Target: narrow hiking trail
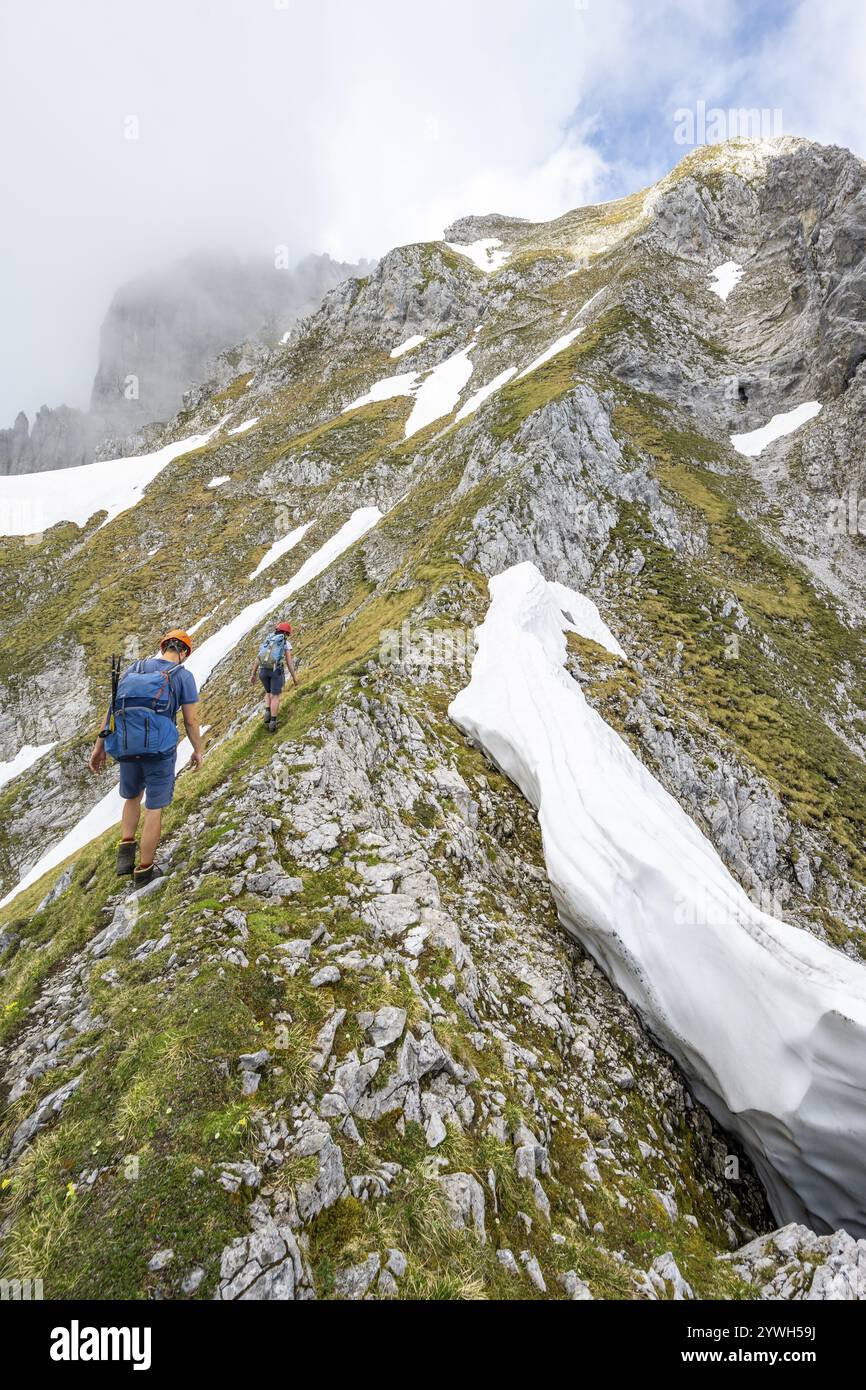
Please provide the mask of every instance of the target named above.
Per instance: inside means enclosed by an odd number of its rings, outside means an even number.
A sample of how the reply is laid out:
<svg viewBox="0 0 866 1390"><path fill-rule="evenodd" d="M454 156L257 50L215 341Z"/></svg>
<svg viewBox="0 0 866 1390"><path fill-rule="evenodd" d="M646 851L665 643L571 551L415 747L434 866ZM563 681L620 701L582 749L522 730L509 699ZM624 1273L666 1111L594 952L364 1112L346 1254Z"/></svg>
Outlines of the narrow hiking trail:
<svg viewBox="0 0 866 1390"><path fill-rule="evenodd" d="M194 674L200 691L221 661L277 607L314 579L380 520L382 515L377 507L357 508L346 523L304 562L293 577L275 588L265 598L251 602L195 650L185 665ZM28 887L120 820L122 804L118 788L114 787L35 863L16 885L0 901L0 907L6 906ZM192 750L188 739L183 739L178 743L177 770L184 766ZM249 579L256 578L257 570Z"/></svg>

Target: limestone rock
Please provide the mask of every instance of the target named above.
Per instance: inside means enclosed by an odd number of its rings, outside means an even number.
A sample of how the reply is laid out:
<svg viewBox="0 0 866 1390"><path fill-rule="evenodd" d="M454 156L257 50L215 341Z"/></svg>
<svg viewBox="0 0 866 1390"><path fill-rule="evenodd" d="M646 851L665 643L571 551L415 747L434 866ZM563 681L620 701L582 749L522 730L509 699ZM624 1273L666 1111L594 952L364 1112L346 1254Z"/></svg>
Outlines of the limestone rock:
<svg viewBox="0 0 866 1390"><path fill-rule="evenodd" d="M450 1219L455 1228L473 1230L483 1244L486 1240L485 1217L485 1201L483 1189L475 1177L465 1172L441 1175L437 1180L444 1192Z"/></svg>

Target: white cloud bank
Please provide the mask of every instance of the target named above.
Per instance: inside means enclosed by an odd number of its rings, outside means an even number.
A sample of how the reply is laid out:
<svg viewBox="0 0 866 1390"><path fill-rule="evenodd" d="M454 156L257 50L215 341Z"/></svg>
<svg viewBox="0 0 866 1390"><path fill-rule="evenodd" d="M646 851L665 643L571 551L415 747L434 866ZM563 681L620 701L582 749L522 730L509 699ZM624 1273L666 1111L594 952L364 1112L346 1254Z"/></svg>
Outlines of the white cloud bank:
<svg viewBox="0 0 866 1390"><path fill-rule="evenodd" d="M781 107L785 130L864 149L866 142L866 8L857 0L792 3L782 14L739 0L696 6L692 0L616 0L583 8L567 0L440 1L433 22L427 9L387 0L352 7L343 0L293 0L284 6L213 0L205 7L153 0L140 12L114 0L71 6L64 0L41 0L38 5L7 6L3 18L5 50L15 55L0 90L5 181L14 192L14 214L0 227L0 286L7 360L0 362L0 426L42 402L86 405L95 366L97 328L117 284L192 249L225 247L271 255L278 244L298 258L312 248L348 258L380 254L400 242L436 237L459 215L497 211L538 219L640 187L670 168L685 151L673 141L673 111L700 101L725 107Z"/></svg>

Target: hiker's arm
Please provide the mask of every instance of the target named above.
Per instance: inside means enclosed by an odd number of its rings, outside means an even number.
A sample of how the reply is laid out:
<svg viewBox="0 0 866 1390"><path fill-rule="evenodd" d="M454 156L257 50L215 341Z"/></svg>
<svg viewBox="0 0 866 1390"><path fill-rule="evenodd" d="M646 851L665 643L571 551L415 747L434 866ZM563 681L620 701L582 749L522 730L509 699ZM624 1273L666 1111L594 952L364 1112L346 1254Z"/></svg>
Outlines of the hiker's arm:
<svg viewBox="0 0 866 1390"><path fill-rule="evenodd" d="M252 667L250 678L250 685L254 685L258 677L259 663L257 658Z"/></svg>
<svg viewBox="0 0 866 1390"><path fill-rule="evenodd" d="M196 771L202 766L203 756L198 708L198 703L189 703L182 705L182 711L184 727L193 747L193 753L188 765Z"/></svg>
<svg viewBox="0 0 866 1390"><path fill-rule="evenodd" d="M107 757L104 738L101 734L96 737L89 761L89 768L94 773L99 773L105 766Z"/></svg>
<svg viewBox="0 0 866 1390"><path fill-rule="evenodd" d="M107 760L107 755L105 747L105 734L110 726L111 708L109 708L100 732L97 736L89 760L89 767L92 772L97 774L103 770Z"/></svg>
<svg viewBox="0 0 866 1390"><path fill-rule="evenodd" d="M298 684L296 677L294 660L292 654L287 652L285 658L287 667L293 683L296 688Z"/></svg>

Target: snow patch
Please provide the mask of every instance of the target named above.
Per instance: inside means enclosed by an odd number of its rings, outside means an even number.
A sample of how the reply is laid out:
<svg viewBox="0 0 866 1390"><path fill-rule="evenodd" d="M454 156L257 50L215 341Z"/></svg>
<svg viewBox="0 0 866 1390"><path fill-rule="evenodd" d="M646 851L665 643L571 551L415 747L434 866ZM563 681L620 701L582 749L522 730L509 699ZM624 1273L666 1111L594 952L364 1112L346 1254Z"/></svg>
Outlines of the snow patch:
<svg viewBox="0 0 866 1390"><path fill-rule="evenodd" d="M248 604L238 614L203 643L186 662L201 688L219 663L231 652L238 642L264 620L271 611L316 577L357 540L373 527L383 515L376 506L356 510L345 524L316 551L308 558L292 578L272 590L266 597Z"/></svg>
<svg viewBox="0 0 866 1390"><path fill-rule="evenodd" d="M409 372L381 379L372 385L367 392L360 396L344 407L341 413L346 413L372 403L386 400L403 395L411 395L416 385L418 377L418 372Z"/></svg>
<svg viewBox="0 0 866 1390"><path fill-rule="evenodd" d="M503 245L499 238L485 238L469 244L461 244L449 242L445 243L451 250L468 258L478 268L486 273L491 273L500 269L505 263L511 254L510 250L496 250Z"/></svg>
<svg viewBox="0 0 866 1390"><path fill-rule="evenodd" d="M368 391L343 408L342 414L372 403L404 395L414 397L414 405L405 426L405 437L409 438L437 419L450 414L474 369L468 355L476 345L474 339L467 347L455 353L425 374L415 371L384 378L373 384Z"/></svg>
<svg viewBox="0 0 866 1390"><path fill-rule="evenodd" d="M558 339L536 358L519 374L518 379L523 378L554 357L571 345L583 330L583 325L579 325Z"/></svg>
<svg viewBox="0 0 866 1390"><path fill-rule="evenodd" d="M724 303L743 275L743 266L733 261L728 261L717 267L709 274L708 278L715 279L715 283L709 286L710 290L717 295Z"/></svg>
<svg viewBox="0 0 866 1390"><path fill-rule="evenodd" d="M56 740L40 746L24 745L12 760L0 761L0 788L27 770L43 756L56 746Z"/></svg>
<svg viewBox="0 0 866 1390"><path fill-rule="evenodd" d="M254 579L284 554L293 549L300 541L314 522L308 522L294 529L284 537L274 543L262 558L255 569L249 576L250 581Z"/></svg>
<svg viewBox="0 0 866 1390"><path fill-rule="evenodd" d="M230 621L209 638L191 655L186 664L195 677L200 691L216 667L248 633L267 617L270 612L315 578L375 525L383 516L377 506L357 509L343 526L309 557L290 580L274 589L266 598L248 605ZM51 848L37 862L0 902L0 907L5 906L48 871L115 825L120 819L123 804L116 787L104 797ZM177 765L178 771L188 760L192 747L184 738L178 746Z"/></svg>
<svg viewBox="0 0 866 1390"><path fill-rule="evenodd" d="M208 432L171 443L150 454L91 463L64 469L0 477L0 535L27 535L45 531L61 522L72 522L82 528L94 514L104 510L107 514L102 527L139 502L146 488L171 461L206 444L224 424L223 420Z"/></svg>
<svg viewBox="0 0 866 1390"><path fill-rule="evenodd" d="M4 907L45 874L118 823L122 813L122 802L118 787L114 789L93 806L54 846L45 853L20 881L0 902L0 908ZM178 769L182 765L178 759Z"/></svg>
<svg viewBox="0 0 866 1390"><path fill-rule="evenodd" d="M197 622L187 629L188 635L192 636L197 631L206 623L213 614L214 613L209 613L197 621Z"/></svg>
<svg viewBox="0 0 866 1390"><path fill-rule="evenodd" d="M425 335L416 334L411 336L403 342L391 350L390 355L391 359L396 359L402 356L406 353L421 345L425 340Z"/></svg>
<svg viewBox="0 0 866 1390"><path fill-rule="evenodd" d="M220 487L230 480L231 475L221 475L211 479L206 485L207 489L215 489Z"/></svg>
<svg viewBox="0 0 866 1390"><path fill-rule="evenodd" d="M452 355L437 366L426 376L415 394L415 402L405 427L405 437L409 438L437 419L451 414L461 393L472 374L473 365L468 356L475 346L474 339L468 347Z"/></svg>
<svg viewBox="0 0 866 1390"><path fill-rule="evenodd" d="M503 387L515 374L517 370L516 366L512 366L499 373L493 380L473 394L458 411L456 418L458 422L472 414L492 395Z"/></svg>
<svg viewBox="0 0 866 1390"><path fill-rule="evenodd" d="M581 323L559 338L519 373L518 380L526 376L570 346L583 331L586 325ZM605 287L601 288L583 304L578 312L579 319L585 313L602 293Z"/></svg>
<svg viewBox="0 0 866 1390"><path fill-rule="evenodd" d="M570 631L594 642L622 660L627 659L622 646L603 621L595 604L585 596L555 581L547 581L548 594L559 606L563 630Z"/></svg>
<svg viewBox="0 0 866 1390"><path fill-rule="evenodd" d="M731 435L731 443L737 451L746 456L757 457L772 442L791 433L803 424L817 416L823 406L817 401L811 401L800 405L787 412L774 415L766 425L751 432Z"/></svg>
<svg viewBox="0 0 866 1390"><path fill-rule="evenodd" d="M226 432L230 435L238 435L244 433L255 426L258 422L260 417L253 417Z"/></svg>
<svg viewBox="0 0 866 1390"><path fill-rule="evenodd" d="M561 919L627 997L689 1078L696 1094L749 1151L767 1189L776 1219L864 1236L866 1226L866 968L809 934L759 910L729 873L708 839L586 700L579 685L564 669L568 626L617 651L617 644L590 601L560 585L548 585L533 564L524 562L490 580L491 607L480 629L470 683L449 707L452 719L513 779L538 811L548 875Z"/></svg>

